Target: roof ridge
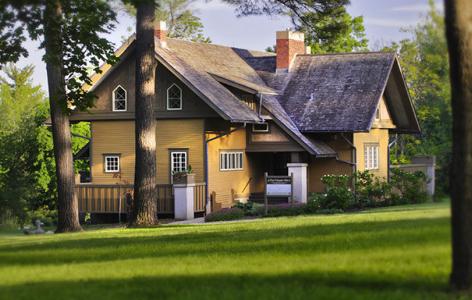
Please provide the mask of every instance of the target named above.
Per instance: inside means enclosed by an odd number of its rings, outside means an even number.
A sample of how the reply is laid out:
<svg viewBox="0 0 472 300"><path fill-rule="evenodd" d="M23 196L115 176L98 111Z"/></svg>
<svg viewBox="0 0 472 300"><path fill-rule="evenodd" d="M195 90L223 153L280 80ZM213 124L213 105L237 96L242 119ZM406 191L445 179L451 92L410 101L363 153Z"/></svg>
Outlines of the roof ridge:
<svg viewBox="0 0 472 300"><path fill-rule="evenodd" d="M312 57L321 56L335 56L340 55L338 56L348 55L375 54L387 54L396 55L396 52L392 51L362 51L358 52L341 52L329 53L309 54L298 54L297 57L302 56Z"/></svg>

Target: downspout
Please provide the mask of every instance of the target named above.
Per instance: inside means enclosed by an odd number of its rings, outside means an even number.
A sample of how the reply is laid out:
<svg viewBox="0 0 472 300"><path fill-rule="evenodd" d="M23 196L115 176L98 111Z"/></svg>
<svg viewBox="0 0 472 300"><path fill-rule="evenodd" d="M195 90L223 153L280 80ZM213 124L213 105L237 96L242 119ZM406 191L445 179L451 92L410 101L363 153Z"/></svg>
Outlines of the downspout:
<svg viewBox="0 0 472 300"><path fill-rule="evenodd" d="M233 129L225 133L218 135L217 136L207 140L204 133L204 148L205 146L204 153L204 165L205 169L204 171L205 175L205 179L206 185L205 184L206 202L206 214L209 210L209 203L210 199L209 190L208 186L209 186L209 180L208 172L209 168L208 155L208 143L212 141L223 137L229 135L234 132L238 130L246 127L246 123L243 123L244 125Z"/></svg>
<svg viewBox="0 0 472 300"><path fill-rule="evenodd" d="M397 143L398 138L398 134L397 136L396 134L394 140L390 143L389 143L387 151L388 158L387 163L387 182L390 182L390 149L393 145Z"/></svg>

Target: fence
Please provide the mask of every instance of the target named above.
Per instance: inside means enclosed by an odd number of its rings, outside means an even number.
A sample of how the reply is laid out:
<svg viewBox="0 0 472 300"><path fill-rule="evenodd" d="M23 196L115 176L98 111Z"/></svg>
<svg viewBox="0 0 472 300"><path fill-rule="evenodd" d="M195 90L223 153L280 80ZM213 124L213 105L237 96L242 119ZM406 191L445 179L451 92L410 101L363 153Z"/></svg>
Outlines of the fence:
<svg viewBox="0 0 472 300"><path fill-rule="evenodd" d="M206 210L206 184L204 183L196 183L194 187L194 212L198 213L207 211Z"/></svg>

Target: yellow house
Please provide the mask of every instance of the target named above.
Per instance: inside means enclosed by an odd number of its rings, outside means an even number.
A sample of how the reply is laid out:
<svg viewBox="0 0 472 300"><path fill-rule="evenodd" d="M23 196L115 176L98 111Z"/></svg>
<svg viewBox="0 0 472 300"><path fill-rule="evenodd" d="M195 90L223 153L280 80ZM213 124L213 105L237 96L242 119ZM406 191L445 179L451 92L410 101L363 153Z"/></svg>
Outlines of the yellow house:
<svg viewBox="0 0 472 300"><path fill-rule="evenodd" d="M277 32L277 54L208 44L189 42L165 37L159 27L160 36L156 36L155 57L157 61L155 116L157 120L157 176L160 212L173 214L172 173L186 170L191 166L199 187L195 201L196 213L232 206L236 201L257 200L264 189L264 174L285 175L296 172L299 191L296 200L304 203L308 192L321 192L324 188L319 178L326 174L351 174L357 170L369 170L378 176L387 177L389 168L389 136L393 133L419 133L419 126L395 54L378 52L314 55L306 53L303 34L287 31ZM93 76L94 83L90 88L97 96L95 106L87 112L74 112L71 116L72 122L86 121L91 123L92 138L88 148L91 169L89 183L78 184L81 212L114 213L124 210L123 191L132 187L134 175L134 133L135 79L134 36L117 51L120 61L113 66L103 66L103 73Z"/></svg>

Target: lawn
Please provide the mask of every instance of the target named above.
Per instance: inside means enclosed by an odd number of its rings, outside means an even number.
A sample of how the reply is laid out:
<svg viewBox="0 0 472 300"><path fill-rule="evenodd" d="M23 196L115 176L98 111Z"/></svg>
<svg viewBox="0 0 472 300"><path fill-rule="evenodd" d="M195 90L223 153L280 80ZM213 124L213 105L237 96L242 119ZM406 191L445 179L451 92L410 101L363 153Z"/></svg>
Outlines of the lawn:
<svg viewBox="0 0 472 300"><path fill-rule="evenodd" d="M6 234L0 235L0 299L255 299L448 299L447 283L450 266L450 240L449 205L444 203L403 206L342 215L286 217L242 222L197 225L165 226L149 229L110 229L92 230L76 234L25 236Z"/></svg>

